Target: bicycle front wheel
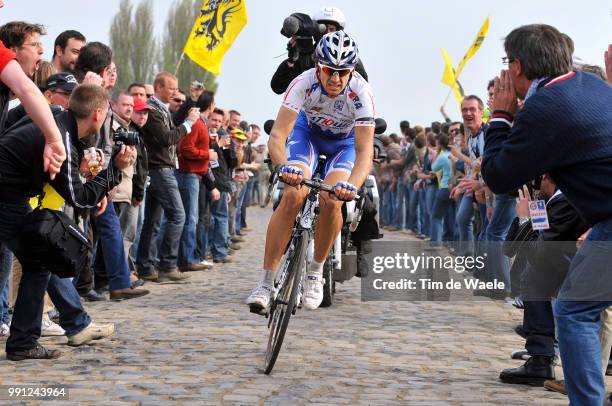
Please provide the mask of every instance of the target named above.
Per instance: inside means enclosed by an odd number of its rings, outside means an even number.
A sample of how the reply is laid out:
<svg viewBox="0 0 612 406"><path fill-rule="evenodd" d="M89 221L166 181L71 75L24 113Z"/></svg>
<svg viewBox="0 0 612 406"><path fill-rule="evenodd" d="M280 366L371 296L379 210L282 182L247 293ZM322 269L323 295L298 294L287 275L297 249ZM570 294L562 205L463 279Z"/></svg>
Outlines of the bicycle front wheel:
<svg viewBox="0 0 612 406"><path fill-rule="evenodd" d="M270 374L273 368L281 348L286 331L294 308L298 305L296 301L301 285L302 274L306 263L306 259L308 240L308 234L304 232L293 237L293 242L289 246L293 251L287 259L288 263L283 271L286 272L286 278L281 278L279 287L277 285L277 294L270 311L269 334L269 338L265 358L265 374Z"/></svg>

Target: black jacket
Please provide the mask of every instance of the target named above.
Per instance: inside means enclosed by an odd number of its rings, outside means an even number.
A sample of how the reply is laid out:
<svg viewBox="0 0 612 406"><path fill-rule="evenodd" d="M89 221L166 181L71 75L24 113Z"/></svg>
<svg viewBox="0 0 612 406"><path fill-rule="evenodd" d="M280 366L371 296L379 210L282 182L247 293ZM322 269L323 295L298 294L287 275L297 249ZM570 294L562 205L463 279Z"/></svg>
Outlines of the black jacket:
<svg viewBox="0 0 612 406"><path fill-rule="evenodd" d="M133 123L130 123L130 130L137 131L140 135L141 139L141 143L136 146L137 152L137 158L135 166L135 171L132 180L132 201L142 201L144 198L144 194L148 172L148 155L145 144L144 145L142 134L142 129Z"/></svg>
<svg viewBox="0 0 612 406"><path fill-rule="evenodd" d="M552 296L556 295L569 269L571 260L576 252L576 241L588 228L585 222L563 194L554 197L546 206L550 228L540 233L537 240L524 243L526 257L530 267L528 272L523 278L523 283L526 287L522 293L525 300L547 300Z"/></svg>
<svg viewBox="0 0 612 406"><path fill-rule="evenodd" d="M298 76L305 71L314 67L315 67L314 60L310 57L303 60L301 57L293 67L288 66L287 60L283 61L278 67L271 80L271 89L277 94L284 94L290 83ZM358 60L355 70L367 81L368 77L361 60Z"/></svg>
<svg viewBox="0 0 612 406"><path fill-rule="evenodd" d="M231 193L231 183L232 179L231 175L232 169L237 166L237 158L233 148L222 149L215 143L210 147L218 153L218 165L220 166L213 168L211 165L211 169L214 176L214 183L213 188L216 187L219 191ZM211 187L210 186L207 182L207 187Z"/></svg>
<svg viewBox="0 0 612 406"><path fill-rule="evenodd" d="M93 208L111 189L121 182L121 173L112 162L91 181L83 183L79 176L79 166L84 153L83 142L79 140L77 124L72 112L66 111L54 117L61 134L66 148L67 158L53 181L49 181L48 173L44 172L42 156L45 143L45 139L41 130L33 123L16 127L0 137L0 201L9 202L25 202L28 198L39 194L42 190L45 183L49 183L65 200L68 204L81 211Z"/></svg>
<svg viewBox="0 0 612 406"><path fill-rule="evenodd" d="M148 103L152 108L148 115L148 119L145 125L141 130L141 135L146 147L148 156L148 169L175 168L176 150L176 145L188 134L185 125L175 126L169 113L161 110L150 102Z"/></svg>

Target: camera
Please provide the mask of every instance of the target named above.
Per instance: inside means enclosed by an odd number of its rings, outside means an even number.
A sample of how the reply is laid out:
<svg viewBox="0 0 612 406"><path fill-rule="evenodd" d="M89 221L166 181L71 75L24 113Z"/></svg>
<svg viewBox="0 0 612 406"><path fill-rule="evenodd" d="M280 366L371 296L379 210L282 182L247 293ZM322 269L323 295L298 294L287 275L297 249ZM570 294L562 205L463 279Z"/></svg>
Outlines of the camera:
<svg viewBox="0 0 612 406"><path fill-rule="evenodd" d="M121 148L122 145L132 146L133 145L140 145L140 141L141 142L139 133L135 131L131 131L124 128L120 128L113 134L113 140L117 149Z"/></svg>
<svg viewBox="0 0 612 406"><path fill-rule="evenodd" d="M301 55L306 55L310 56L314 51L314 41L317 41L326 31L326 26L313 21L311 17L303 13L293 13L284 20L281 34L288 38L295 38L295 43L289 42L287 48L289 60L297 61Z"/></svg>

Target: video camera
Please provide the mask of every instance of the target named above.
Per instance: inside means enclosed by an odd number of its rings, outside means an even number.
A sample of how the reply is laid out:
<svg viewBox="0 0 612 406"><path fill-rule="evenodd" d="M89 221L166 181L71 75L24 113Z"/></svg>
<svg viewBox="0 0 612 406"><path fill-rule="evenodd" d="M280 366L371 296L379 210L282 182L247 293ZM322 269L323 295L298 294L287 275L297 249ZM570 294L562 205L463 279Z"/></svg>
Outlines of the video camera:
<svg viewBox="0 0 612 406"><path fill-rule="evenodd" d="M325 25L314 22L311 17L303 13L293 13L284 20L281 34L288 38L295 38L295 44L291 41L287 44L288 58L296 62L300 55L311 55L314 51L314 43L319 40L321 36L325 33L327 29Z"/></svg>
<svg viewBox="0 0 612 406"><path fill-rule="evenodd" d="M115 144L115 148L120 149L122 145L133 146L140 145L141 140L138 131L131 131L124 128L120 128L113 134L113 140Z"/></svg>

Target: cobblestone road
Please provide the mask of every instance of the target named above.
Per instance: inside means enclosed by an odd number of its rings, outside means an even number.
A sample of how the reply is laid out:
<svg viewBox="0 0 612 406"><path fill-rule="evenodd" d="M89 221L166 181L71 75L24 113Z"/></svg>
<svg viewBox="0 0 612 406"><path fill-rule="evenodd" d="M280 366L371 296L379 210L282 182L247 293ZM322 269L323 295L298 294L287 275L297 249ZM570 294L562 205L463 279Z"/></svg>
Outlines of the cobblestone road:
<svg viewBox="0 0 612 406"><path fill-rule="evenodd" d="M255 271L261 263L265 228L270 211L252 207L249 212L251 231L235 263L194 274L189 284L147 285L153 290L149 296L121 303L109 302L86 305L97 322L117 322L117 333L112 339L102 340L91 346L71 348L64 345L65 338L43 338L43 343L63 351L62 358L49 362L0 362L2 384L64 384L69 386L71 402L88 404L164 404L174 401L186 404L297 404L306 403L364 405L395 404L418 405L520 405L524 404L561 405L567 403L566 397L541 389L499 383L498 374L503 368L521 365L508 357L511 351L520 348L522 341L511 329L521 320L521 313L508 304L499 302L457 303L360 302L360 280L354 279L338 286L335 306L313 312L301 311L291 321L283 349L271 377L262 374L263 356L267 335L265 319L250 313L243 302L260 275ZM402 234L389 233L388 239L408 238Z"/></svg>

